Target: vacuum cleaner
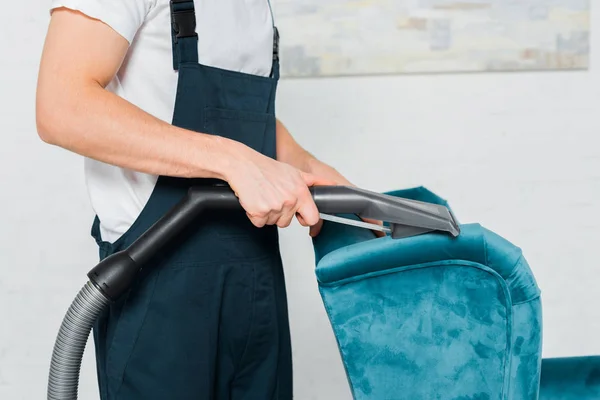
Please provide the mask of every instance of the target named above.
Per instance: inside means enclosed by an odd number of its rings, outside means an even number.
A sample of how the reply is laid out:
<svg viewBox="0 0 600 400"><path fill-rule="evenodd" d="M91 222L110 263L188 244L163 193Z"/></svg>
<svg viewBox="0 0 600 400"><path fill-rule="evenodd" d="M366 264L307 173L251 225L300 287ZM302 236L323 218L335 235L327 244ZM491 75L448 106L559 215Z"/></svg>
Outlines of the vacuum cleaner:
<svg viewBox="0 0 600 400"><path fill-rule="evenodd" d="M55 342L50 366L47 396L48 400L73 400L78 398L78 386L81 362L89 334L97 318L109 305L127 292L142 268L170 242L176 239L188 225L198 222L203 213L219 210L239 210L241 206L233 191L226 186L192 187L184 198L127 248L104 259L87 273L89 280L78 293L65 315ZM445 232L452 237L460 235L460 227L450 209L441 205L387 195L347 186L316 186L311 188L311 193L322 219L369 229L383 230L394 239L414 236L433 231ZM346 218L341 215L348 215L382 221L384 225L371 224L355 218Z"/></svg>

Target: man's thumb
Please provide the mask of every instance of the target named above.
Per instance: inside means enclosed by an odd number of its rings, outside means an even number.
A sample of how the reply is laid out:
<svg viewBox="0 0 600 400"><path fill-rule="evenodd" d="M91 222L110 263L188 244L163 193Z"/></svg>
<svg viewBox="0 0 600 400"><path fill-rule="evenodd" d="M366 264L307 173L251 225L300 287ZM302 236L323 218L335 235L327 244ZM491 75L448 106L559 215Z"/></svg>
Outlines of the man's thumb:
<svg viewBox="0 0 600 400"><path fill-rule="evenodd" d="M311 187L312 186L336 185L336 182L333 181L328 179L322 178L312 174L304 172L301 171L301 175L307 186Z"/></svg>

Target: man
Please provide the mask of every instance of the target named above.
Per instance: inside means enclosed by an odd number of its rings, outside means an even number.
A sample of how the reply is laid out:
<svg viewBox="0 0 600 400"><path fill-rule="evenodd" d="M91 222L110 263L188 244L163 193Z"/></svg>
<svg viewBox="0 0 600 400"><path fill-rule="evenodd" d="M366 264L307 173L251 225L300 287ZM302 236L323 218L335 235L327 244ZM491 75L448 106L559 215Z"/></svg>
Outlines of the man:
<svg viewBox="0 0 600 400"><path fill-rule="evenodd" d="M315 235L319 229L319 215L307 187L317 184L350 184L335 169L315 159L296 143L282 123L275 118L274 106L278 72L277 36L267 0L66 0L53 0L51 19L41 63L37 97L37 125L42 140L85 156L85 174L92 205L97 215L92 230L103 258L128 246L183 196L190 185L209 185L226 181L238 196L245 213L215 213L207 216L144 272L130 293L101 317L94 330L101 399L231 399L264 400L292 398L292 367L286 297L276 227L287 227L295 217Z"/></svg>

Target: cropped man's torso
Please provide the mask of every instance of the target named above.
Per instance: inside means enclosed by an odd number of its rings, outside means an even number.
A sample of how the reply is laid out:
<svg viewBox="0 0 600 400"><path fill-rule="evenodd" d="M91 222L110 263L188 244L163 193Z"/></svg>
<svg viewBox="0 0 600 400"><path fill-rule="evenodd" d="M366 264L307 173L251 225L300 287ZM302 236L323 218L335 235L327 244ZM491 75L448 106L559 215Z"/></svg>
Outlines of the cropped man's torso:
<svg viewBox="0 0 600 400"><path fill-rule="evenodd" d="M173 68L170 10L169 0L53 0L51 8L64 7L77 10L93 18L101 20L127 39L131 45L123 64L107 89L160 119L170 123L173 115L178 74ZM269 0L195 0L199 63L209 66L261 76L267 76L271 73L273 40L273 22ZM91 159L85 159L85 177L92 206L101 221L102 240L113 242L121 236L133 223L148 200L158 177L113 166Z"/></svg>

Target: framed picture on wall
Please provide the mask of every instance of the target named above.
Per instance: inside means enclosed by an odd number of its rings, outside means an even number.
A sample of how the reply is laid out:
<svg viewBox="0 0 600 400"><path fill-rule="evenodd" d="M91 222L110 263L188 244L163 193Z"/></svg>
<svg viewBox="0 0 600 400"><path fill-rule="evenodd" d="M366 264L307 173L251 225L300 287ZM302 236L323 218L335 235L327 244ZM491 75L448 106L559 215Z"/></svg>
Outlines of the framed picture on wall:
<svg viewBox="0 0 600 400"><path fill-rule="evenodd" d="M281 34L282 75L290 77L302 77L376 74L429 73L498 71L587 69L589 60L589 39L590 33L589 0L546 0L524 1L488 0L273 0L276 21Z"/></svg>

